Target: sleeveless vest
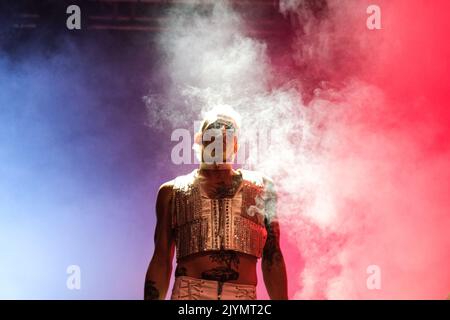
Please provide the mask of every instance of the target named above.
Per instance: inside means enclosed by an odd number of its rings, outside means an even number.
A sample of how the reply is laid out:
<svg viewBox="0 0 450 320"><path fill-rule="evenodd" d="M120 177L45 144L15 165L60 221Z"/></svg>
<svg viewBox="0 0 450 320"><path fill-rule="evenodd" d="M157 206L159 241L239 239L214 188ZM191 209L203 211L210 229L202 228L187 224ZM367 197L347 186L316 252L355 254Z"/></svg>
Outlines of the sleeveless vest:
<svg viewBox="0 0 450 320"><path fill-rule="evenodd" d="M267 235L265 224L264 201L264 183L262 175L257 172L238 169L242 174L242 183L233 197L218 199L211 199L201 189L197 179L198 169L194 169L190 174L177 177L174 181L172 204L172 227L175 233L177 260L196 253L219 250L231 250L261 258Z"/></svg>

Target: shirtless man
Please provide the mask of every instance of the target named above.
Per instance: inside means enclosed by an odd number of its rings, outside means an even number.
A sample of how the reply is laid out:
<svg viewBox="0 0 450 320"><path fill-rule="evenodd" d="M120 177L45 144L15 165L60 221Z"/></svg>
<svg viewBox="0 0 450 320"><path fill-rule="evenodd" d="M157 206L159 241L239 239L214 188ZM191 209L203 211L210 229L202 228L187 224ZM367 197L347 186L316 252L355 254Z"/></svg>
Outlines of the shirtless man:
<svg viewBox="0 0 450 320"><path fill-rule="evenodd" d="M146 274L144 292L144 300L165 299L172 272L172 265L175 249L177 253L177 264L175 272L175 281L171 296L172 300L210 299L221 300L256 299L256 290L257 278L256 267L258 258L262 257L262 271L265 285L271 299L288 299L287 290L287 280L284 260L279 244L280 231L275 212L276 196L272 181L258 172L231 168L238 149L237 137L239 128L235 117L217 112L212 112L203 121L197 140L201 154L201 162L199 168L188 174L165 183L160 188L157 196L156 209L157 221L154 238L155 250ZM214 142L222 142L219 148L210 148Z"/></svg>

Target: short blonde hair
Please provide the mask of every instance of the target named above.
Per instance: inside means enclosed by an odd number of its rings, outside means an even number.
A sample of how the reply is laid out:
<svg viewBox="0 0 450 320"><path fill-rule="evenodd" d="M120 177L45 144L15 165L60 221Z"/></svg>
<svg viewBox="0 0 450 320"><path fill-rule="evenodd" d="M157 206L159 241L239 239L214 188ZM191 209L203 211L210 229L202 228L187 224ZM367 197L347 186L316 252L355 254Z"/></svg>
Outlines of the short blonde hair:
<svg viewBox="0 0 450 320"><path fill-rule="evenodd" d="M237 131L240 128L241 118L238 112L237 112L231 107L227 105L218 106L211 110L205 113L204 118L200 127L200 132L204 132L208 125L220 119L228 121L233 123Z"/></svg>
<svg viewBox="0 0 450 320"><path fill-rule="evenodd" d="M209 125L220 119L226 121L233 123L235 130L235 135L238 135L240 129L241 123L241 115L230 106L226 105L221 105L213 108L205 113L198 132L195 135L193 148L199 161L201 158L201 149L203 134Z"/></svg>

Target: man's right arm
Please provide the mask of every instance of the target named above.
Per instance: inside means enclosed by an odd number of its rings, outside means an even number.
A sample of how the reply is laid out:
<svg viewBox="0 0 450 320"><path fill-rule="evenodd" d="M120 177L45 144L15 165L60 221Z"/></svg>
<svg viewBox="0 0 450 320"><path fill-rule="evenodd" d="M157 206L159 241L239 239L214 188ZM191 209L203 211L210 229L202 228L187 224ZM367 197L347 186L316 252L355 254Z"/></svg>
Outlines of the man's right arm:
<svg viewBox="0 0 450 320"><path fill-rule="evenodd" d="M169 284L172 271L172 264L175 246L171 225L171 210L170 210L173 188L172 182L169 182L162 185L158 192L156 204L156 213L157 219L154 238L154 253L148 268L145 279L144 292L144 300L150 300L165 299Z"/></svg>

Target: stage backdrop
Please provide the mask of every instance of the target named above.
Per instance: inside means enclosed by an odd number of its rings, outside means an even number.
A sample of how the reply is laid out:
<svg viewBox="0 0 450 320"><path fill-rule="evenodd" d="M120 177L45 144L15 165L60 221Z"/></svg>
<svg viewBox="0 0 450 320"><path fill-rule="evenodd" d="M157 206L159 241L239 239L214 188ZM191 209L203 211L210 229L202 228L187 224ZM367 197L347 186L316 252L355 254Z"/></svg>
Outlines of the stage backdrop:
<svg viewBox="0 0 450 320"><path fill-rule="evenodd" d="M158 13L162 24L157 28L106 30L90 27L87 19L82 21L82 30L67 30L65 6L47 1L45 10L54 10L52 24L41 20L36 28L20 27L14 20L21 9L18 5L0 14L0 299L142 299L145 272L153 252L156 194L160 184L195 168L194 164L175 165L171 152L177 142L170 139L174 129L183 128L193 131L194 121L201 119L202 112L218 105L230 105L243 115L243 139L271 132L272 146L259 149L247 159L249 168L259 170L272 177L277 185L283 249L289 276L289 297L295 299L445 299L450 292L450 220L449 77L450 46L448 41L450 5L448 1L352 1L271 1L258 13L250 6L222 3L198 7L168 1ZM257 296L268 299L260 270ZM73 273L79 274L80 288L73 287ZM368 18L379 13L380 25ZM265 19L273 19L274 25L264 27Z"/></svg>

